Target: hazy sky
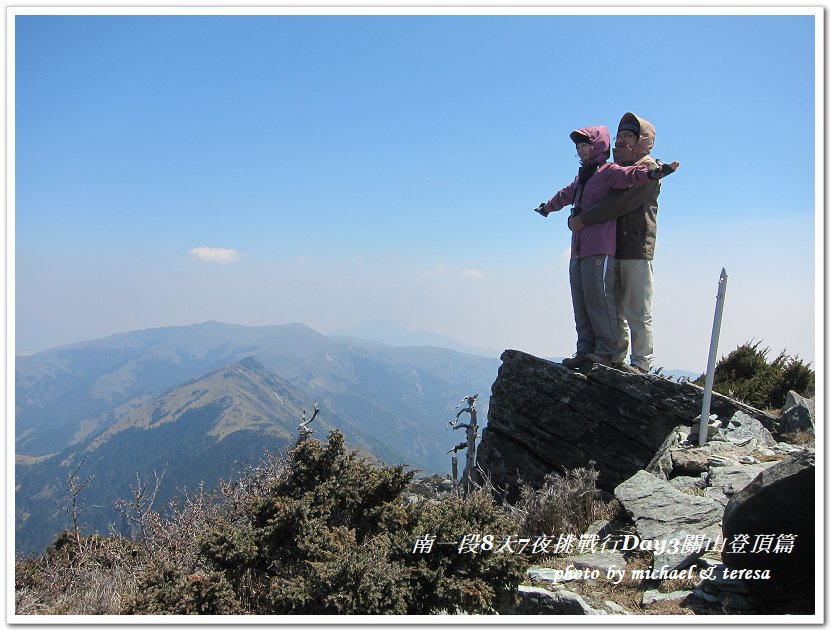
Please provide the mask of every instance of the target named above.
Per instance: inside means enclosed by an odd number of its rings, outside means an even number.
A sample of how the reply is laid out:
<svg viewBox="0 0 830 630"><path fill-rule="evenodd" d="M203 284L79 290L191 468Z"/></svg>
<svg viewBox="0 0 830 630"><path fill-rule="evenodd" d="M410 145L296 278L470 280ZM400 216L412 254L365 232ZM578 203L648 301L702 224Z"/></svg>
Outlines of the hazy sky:
<svg viewBox="0 0 830 630"><path fill-rule="evenodd" d="M569 132L585 125L606 124L614 135L620 116L631 110L656 125L655 157L683 162L680 170L663 183L655 264L655 366L701 372L706 364L720 268L730 273L719 354L750 340L815 361L818 257L822 254L816 160L823 152L823 128L816 129L816 103L823 113L822 90L816 90L816 16L807 9L789 15L414 15L381 7L378 15L21 15L14 16L14 89L8 104L14 116L14 203L9 244L14 254L10 307L17 355L130 330L214 320L249 325L302 322L323 333L379 318L448 335L473 346L520 349L542 356L569 355L576 349L567 273L567 210L544 219L531 210L573 179L579 166Z"/></svg>

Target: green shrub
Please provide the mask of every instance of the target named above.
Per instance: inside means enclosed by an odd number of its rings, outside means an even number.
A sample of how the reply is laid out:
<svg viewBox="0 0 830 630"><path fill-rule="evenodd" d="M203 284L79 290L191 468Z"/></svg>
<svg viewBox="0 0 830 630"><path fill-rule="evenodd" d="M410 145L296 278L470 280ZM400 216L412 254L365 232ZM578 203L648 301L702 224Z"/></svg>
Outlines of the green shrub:
<svg viewBox="0 0 830 630"><path fill-rule="evenodd" d="M201 538L200 548L202 556L233 575L241 575L242 571L256 559L257 548L250 524L243 523L237 524L231 523L223 519L218 519Z"/></svg>
<svg viewBox="0 0 830 630"><path fill-rule="evenodd" d="M517 534L507 514L486 491L479 491L465 497L423 504L403 557L411 572L412 601L408 613L413 614L428 614L436 612L482 614L507 611L517 602L518 587L524 578L527 563L526 557L515 553L499 552L502 543L511 535ZM425 534L435 536L435 542L429 554L412 553L416 537ZM474 548L477 543L482 543L475 553L466 551L460 554L460 546L466 535L476 541L467 548Z"/></svg>
<svg viewBox="0 0 830 630"><path fill-rule="evenodd" d="M167 614L190 615L205 614L212 615L241 613L241 608L230 585L221 573L201 570L190 574L183 573L180 568L161 563L150 565L141 577L136 594L128 598L123 609L124 614L150 614L163 615Z"/></svg>
<svg viewBox="0 0 830 630"><path fill-rule="evenodd" d="M403 614L407 612L409 595L407 578L403 565L390 559L390 545L388 540L381 537L356 545L346 537L340 541L342 552L329 557L324 561L309 562L305 571L295 573L287 572L272 578L269 596L269 607L272 612L300 614Z"/></svg>
<svg viewBox="0 0 830 630"><path fill-rule="evenodd" d="M809 397L814 396L815 384L815 372L798 357L790 357L784 351L771 362L766 361L770 348L759 350L760 342L754 343L748 342L738 347L728 355L720 359L715 368L713 383L714 391L742 401L754 407L762 409L777 409L783 407L788 391L793 390L802 395ZM693 383L703 386L705 382L705 373Z"/></svg>
<svg viewBox="0 0 830 630"><path fill-rule="evenodd" d="M150 544L146 545L115 536L85 538L80 545L68 532L59 537L44 556L16 562L16 607L25 613L70 613L214 615L231 614L386 614L489 613L507 611L515 603L527 560L514 553L499 553L495 547L515 531L505 511L484 491L442 501L407 501L414 473L401 466L376 465L346 450L343 434L333 431L326 445L311 438L303 441L282 458L247 470L237 484L223 483L214 495L195 494L169 516L149 512ZM473 553L460 553L459 545L468 534L486 542ZM436 543L428 550L415 545L428 534Z"/></svg>
<svg viewBox="0 0 830 630"><path fill-rule="evenodd" d="M435 503L422 502L406 508L404 497L414 474L401 467L377 466L346 451L342 434L334 431L325 446L314 440L302 441L290 454L285 474L251 502L251 509L246 523L217 522L202 540L202 555L227 576L251 575L250 583L261 586L252 599L253 613L264 614L426 614L440 611L491 612L512 603L525 566L521 558L495 554L459 555L457 545L466 533L507 534L508 520L488 496L481 495ZM413 544L422 533L434 534L439 541L451 543L435 545L430 553L413 553ZM250 585L237 582L237 587L250 591Z"/></svg>

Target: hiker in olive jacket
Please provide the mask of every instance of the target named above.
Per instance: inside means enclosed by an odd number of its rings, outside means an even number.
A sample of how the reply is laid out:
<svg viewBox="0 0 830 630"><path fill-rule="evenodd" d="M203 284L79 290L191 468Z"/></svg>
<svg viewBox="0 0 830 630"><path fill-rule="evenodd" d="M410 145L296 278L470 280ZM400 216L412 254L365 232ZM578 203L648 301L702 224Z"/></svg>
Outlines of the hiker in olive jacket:
<svg viewBox="0 0 830 630"><path fill-rule="evenodd" d="M656 223L661 180L652 180L644 185L611 192L606 198L590 207L583 209L579 216L570 218L569 227L577 233L585 226L617 219L616 230L617 243L616 252L616 297L619 349L614 361L617 367L640 373L649 372L653 355L652 303L653 297L653 272L652 263L656 242ZM659 165L650 154L655 138L655 128L646 120L630 112L624 115L620 121L614 149L614 162L623 166L644 164L656 169ZM631 367L624 365L630 342Z"/></svg>
<svg viewBox="0 0 830 630"><path fill-rule="evenodd" d="M614 286L615 278L616 222L612 219L572 234L569 275L577 338L577 350L573 357L564 359L561 363L571 369L579 369L590 363L600 363L611 366L618 351L618 320L615 310L616 299ZM610 191L645 184L670 174L679 166L679 162L650 168L646 163L624 167L607 161L611 154L609 130L603 124L576 129L569 136L576 146L581 165L576 178L553 197L534 210L546 217L568 205L573 205L572 216L580 214L582 204L593 205L607 196Z"/></svg>

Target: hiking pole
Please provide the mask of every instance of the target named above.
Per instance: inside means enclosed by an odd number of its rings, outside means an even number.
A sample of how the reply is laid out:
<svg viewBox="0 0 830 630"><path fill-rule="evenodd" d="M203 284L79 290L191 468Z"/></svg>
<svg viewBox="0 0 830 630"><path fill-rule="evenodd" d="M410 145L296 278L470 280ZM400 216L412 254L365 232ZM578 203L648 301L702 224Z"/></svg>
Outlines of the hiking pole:
<svg viewBox="0 0 830 630"><path fill-rule="evenodd" d="M699 446L705 445L708 437L708 424L716 357L728 276L726 270L722 268L718 283L714 320L709 352L700 422Z"/></svg>

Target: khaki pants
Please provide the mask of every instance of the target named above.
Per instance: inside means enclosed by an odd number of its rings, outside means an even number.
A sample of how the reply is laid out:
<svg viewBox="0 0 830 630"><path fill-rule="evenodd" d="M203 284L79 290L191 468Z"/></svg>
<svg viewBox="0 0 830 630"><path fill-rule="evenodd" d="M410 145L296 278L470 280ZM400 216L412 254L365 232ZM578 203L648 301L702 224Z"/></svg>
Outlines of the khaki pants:
<svg viewBox="0 0 830 630"><path fill-rule="evenodd" d="M650 369L653 356L652 304L653 300L653 269L651 260L637 259L618 259L616 267L616 305L619 346L615 361L624 363L630 346L630 363L647 371Z"/></svg>

